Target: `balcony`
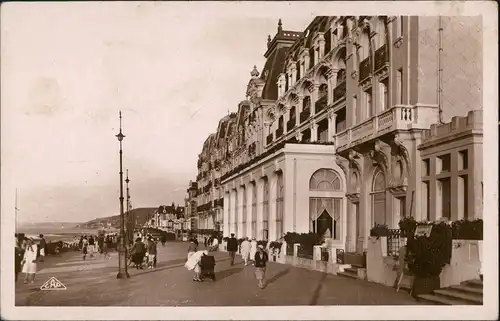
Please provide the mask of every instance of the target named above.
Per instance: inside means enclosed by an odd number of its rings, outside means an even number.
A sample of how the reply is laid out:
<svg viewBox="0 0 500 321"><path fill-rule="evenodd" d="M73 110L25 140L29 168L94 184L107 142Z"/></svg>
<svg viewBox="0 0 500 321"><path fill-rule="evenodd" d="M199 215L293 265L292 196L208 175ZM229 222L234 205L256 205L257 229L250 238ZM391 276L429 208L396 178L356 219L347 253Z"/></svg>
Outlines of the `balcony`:
<svg viewBox="0 0 500 321"><path fill-rule="evenodd" d="M297 119L294 118L290 119L287 123L287 131L291 131L296 125L296 120Z"/></svg>
<svg viewBox="0 0 500 321"><path fill-rule="evenodd" d="M302 123L306 121L310 116L310 109L307 109L303 110L300 114L300 123Z"/></svg>
<svg viewBox="0 0 500 321"><path fill-rule="evenodd" d="M276 139L280 138L283 135L284 129L283 127L279 127L276 131Z"/></svg>
<svg viewBox="0 0 500 321"><path fill-rule="evenodd" d="M369 57L365 59L359 64L359 81L361 82L367 78L370 75L371 71L371 66Z"/></svg>
<svg viewBox="0 0 500 321"><path fill-rule="evenodd" d="M374 68L376 71L380 69L385 66L389 61L389 59L387 45L385 44L375 51L375 55Z"/></svg>
<svg viewBox="0 0 500 321"><path fill-rule="evenodd" d="M273 133L269 134L266 138L266 144L268 145L272 143L273 139Z"/></svg>
<svg viewBox="0 0 500 321"><path fill-rule="evenodd" d="M436 106L414 106L398 105L377 115L355 126L336 135L336 145L338 151L345 150L354 146L374 139L391 132L398 130L421 129L427 129L432 124L438 122L438 110Z"/></svg>
<svg viewBox="0 0 500 321"><path fill-rule="evenodd" d="M344 81L336 86L334 89L333 94L334 101L336 101L346 96L346 82Z"/></svg>
<svg viewBox="0 0 500 321"><path fill-rule="evenodd" d="M316 114L320 112L326 108L328 101L328 96L326 95L316 101L315 106L315 112Z"/></svg>

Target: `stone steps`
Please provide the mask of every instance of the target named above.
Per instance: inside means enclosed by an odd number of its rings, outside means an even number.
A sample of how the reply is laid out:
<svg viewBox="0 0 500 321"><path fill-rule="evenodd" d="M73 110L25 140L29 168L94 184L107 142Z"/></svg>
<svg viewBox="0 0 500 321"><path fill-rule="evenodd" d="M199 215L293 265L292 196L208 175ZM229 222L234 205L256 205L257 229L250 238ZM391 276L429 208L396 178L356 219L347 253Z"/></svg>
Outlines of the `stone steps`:
<svg viewBox="0 0 500 321"><path fill-rule="evenodd" d="M481 280L471 280L461 283L463 284L452 286L447 288L435 290L432 294L420 295L418 299L425 302L437 305L483 305L483 284Z"/></svg>

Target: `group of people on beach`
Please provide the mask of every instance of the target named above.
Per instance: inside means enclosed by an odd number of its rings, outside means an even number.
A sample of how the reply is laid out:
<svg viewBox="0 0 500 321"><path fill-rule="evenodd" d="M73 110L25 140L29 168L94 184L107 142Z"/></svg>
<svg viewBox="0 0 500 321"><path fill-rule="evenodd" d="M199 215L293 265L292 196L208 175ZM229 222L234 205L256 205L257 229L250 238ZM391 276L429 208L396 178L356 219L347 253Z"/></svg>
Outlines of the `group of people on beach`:
<svg viewBox="0 0 500 321"><path fill-rule="evenodd" d="M245 266L249 266L250 260L255 268L255 276L258 282L258 287L262 289L265 287L266 268L268 260L268 255L263 245L258 245L255 238L250 239L244 237L244 239L240 246L240 253L244 262ZM204 256L208 256L210 251L216 251L218 248L218 241L217 237L211 237L204 240L205 250L199 250L199 244L196 238L191 239L188 249L187 260L185 266L188 270L193 270L195 274L192 280L198 282L203 281L201 262ZM230 262L230 266L234 265L235 256L238 249L238 243L234 233L231 233L231 237L227 241L227 245L226 249L229 254Z"/></svg>

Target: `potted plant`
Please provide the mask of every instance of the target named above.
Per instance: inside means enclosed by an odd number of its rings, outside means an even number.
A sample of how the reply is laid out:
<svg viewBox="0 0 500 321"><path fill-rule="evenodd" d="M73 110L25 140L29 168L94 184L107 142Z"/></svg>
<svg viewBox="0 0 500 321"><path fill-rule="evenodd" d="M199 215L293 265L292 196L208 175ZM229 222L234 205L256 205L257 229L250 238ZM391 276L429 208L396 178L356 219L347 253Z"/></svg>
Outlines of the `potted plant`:
<svg viewBox="0 0 500 321"><path fill-rule="evenodd" d="M440 275L445 265L449 263L451 258L451 229L445 222L438 222L440 223L420 224L418 225L432 225L432 229L429 237L425 236L417 236L408 243L407 257L408 267L414 278L412 293L413 296L417 297L422 294L429 294L440 287Z"/></svg>
<svg viewBox="0 0 500 321"><path fill-rule="evenodd" d="M407 238L414 234L417 224L416 220L412 217L411 216L409 217L405 217L400 220L398 224L401 231L401 236L403 237L407 237Z"/></svg>
<svg viewBox="0 0 500 321"><path fill-rule="evenodd" d="M370 236L379 238L382 237L387 237L389 234L389 230L387 226L388 225L380 224L376 224L375 226L371 228L370 232Z"/></svg>

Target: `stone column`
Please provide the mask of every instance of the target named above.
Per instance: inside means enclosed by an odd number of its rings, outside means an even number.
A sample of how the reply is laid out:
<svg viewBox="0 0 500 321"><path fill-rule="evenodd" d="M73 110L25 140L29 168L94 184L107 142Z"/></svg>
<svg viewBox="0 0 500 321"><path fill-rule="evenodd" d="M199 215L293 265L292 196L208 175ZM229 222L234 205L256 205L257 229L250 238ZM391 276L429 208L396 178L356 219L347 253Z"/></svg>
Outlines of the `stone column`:
<svg viewBox="0 0 500 321"><path fill-rule="evenodd" d="M305 75L310 68L310 55L308 50L306 49L304 52L304 57L303 55L304 63L304 73L301 75Z"/></svg>
<svg viewBox="0 0 500 321"><path fill-rule="evenodd" d="M296 84L297 74L297 70L296 65L294 62L291 67L291 75L292 79L291 86L294 86Z"/></svg>
<svg viewBox="0 0 500 321"><path fill-rule="evenodd" d="M264 199L263 195L264 189L263 190L264 185L264 181L260 178L256 180L257 196L257 234L255 237L260 241L263 237L263 227L264 207L263 201Z"/></svg>
<svg viewBox="0 0 500 321"><path fill-rule="evenodd" d="M287 123L289 119L289 110L288 105L283 115L283 134L284 136L287 132Z"/></svg>
<svg viewBox="0 0 500 321"><path fill-rule="evenodd" d="M238 214L239 206L239 201L237 194L238 193L237 189L233 189L232 193L233 195L232 209L231 214L232 214L232 218L231 222L233 223L232 226L232 233L235 233L236 237L238 234L238 225L237 225L239 213Z"/></svg>
<svg viewBox="0 0 500 321"><path fill-rule="evenodd" d="M298 103L296 107L296 115L297 124L300 124L300 112L302 111L303 105L303 97L301 94L298 99Z"/></svg>
<svg viewBox="0 0 500 321"><path fill-rule="evenodd" d="M315 84L311 86L310 86L309 90L311 93L310 97L311 99L311 116L314 116L316 112L315 108L315 104L318 98L319 90L319 85Z"/></svg>
<svg viewBox="0 0 500 321"><path fill-rule="evenodd" d="M318 137L317 129L318 131L318 125L314 122L313 122L310 127L311 131L311 142L316 142Z"/></svg>
<svg viewBox="0 0 500 321"><path fill-rule="evenodd" d="M325 54L325 40L324 35L320 35L319 38L318 43L319 41L319 60L323 58Z"/></svg>
<svg viewBox="0 0 500 321"><path fill-rule="evenodd" d="M335 88L337 85L337 78L338 70L336 69L330 71L327 76L328 78L328 87L329 85L328 92L328 105L329 105L333 104L334 100L334 97L333 92Z"/></svg>
<svg viewBox="0 0 500 321"><path fill-rule="evenodd" d="M328 137L327 141L330 142L331 142L335 141L336 127L336 114L332 111L334 110L329 110L328 113Z"/></svg>
<svg viewBox="0 0 500 321"><path fill-rule="evenodd" d="M251 239L252 235L252 204L253 186L251 183L247 184L245 190L247 194L246 195L246 201L247 199L246 208L246 236L250 237Z"/></svg>
<svg viewBox="0 0 500 321"><path fill-rule="evenodd" d="M276 214L277 206L277 176L274 172L269 179L269 191L270 195L269 200L269 224L268 222L269 228L269 240L274 242L277 238L276 223L277 212Z"/></svg>

